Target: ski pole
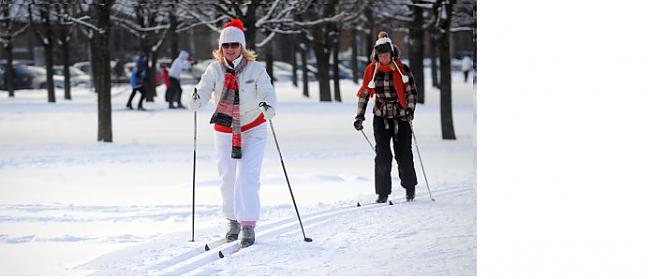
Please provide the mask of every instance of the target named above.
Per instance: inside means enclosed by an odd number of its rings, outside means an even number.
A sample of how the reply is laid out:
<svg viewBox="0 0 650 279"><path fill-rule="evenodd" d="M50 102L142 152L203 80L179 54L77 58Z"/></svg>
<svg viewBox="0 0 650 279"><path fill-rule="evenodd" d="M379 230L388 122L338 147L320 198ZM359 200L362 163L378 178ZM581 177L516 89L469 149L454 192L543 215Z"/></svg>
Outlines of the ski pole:
<svg viewBox="0 0 650 279"><path fill-rule="evenodd" d="M376 151L369 139L363 130L364 129L360 130L362 134L366 140L369 144L371 148L373 151L374 152L376 153Z"/></svg>
<svg viewBox="0 0 650 279"><path fill-rule="evenodd" d="M296 203L288 177L286 170L285 164L284 164L280 149L277 139L276 132L275 134L273 123L271 119L268 119L272 132L274 140L281 162L285 177L290 193L293 203L299 222L305 242L312 242L311 238L306 237L304 229L299 213ZM266 103L262 102L258 106L263 107L266 109L269 107Z"/></svg>
<svg viewBox="0 0 650 279"><path fill-rule="evenodd" d="M412 122L410 121L409 120L409 125L410 125L413 138L420 163L423 174L429 194L431 200L434 201L436 200L432 197L432 196L428 181L424 167L419 149L419 147L416 138L413 128Z"/></svg>
<svg viewBox="0 0 650 279"><path fill-rule="evenodd" d="M193 169L192 192L192 235L191 242L194 242L194 238L195 214L195 185L196 163L196 150L197 128L197 113L198 112L194 111L194 130L193 137L194 135L194 140L193 165ZM197 96L196 89L195 87L195 91L192 97L196 100Z"/></svg>

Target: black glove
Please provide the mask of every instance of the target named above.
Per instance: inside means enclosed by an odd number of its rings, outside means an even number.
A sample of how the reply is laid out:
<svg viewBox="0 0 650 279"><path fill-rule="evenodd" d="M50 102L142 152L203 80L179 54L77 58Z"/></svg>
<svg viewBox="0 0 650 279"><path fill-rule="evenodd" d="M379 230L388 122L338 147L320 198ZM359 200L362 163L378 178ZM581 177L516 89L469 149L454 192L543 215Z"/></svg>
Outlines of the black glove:
<svg viewBox="0 0 650 279"><path fill-rule="evenodd" d="M362 122L365 120L357 118L354 122L354 128L358 131L362 130L363 128Z"/></svg>

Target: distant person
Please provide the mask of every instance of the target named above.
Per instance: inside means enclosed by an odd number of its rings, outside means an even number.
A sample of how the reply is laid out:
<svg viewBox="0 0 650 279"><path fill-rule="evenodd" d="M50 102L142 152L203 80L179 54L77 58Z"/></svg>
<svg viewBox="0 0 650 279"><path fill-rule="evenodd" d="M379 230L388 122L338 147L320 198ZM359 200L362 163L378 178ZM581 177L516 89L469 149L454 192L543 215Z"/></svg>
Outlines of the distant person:
<svg viewBox="0 0 650 279"><path fill-rule="evenodd" d="M261 171L267 136L267 119L274 117L276 101L275 90L264 65L256 61L256 55L246 48L243 23L236 18L225 25L220 35L218 49L213 51L215 61L209 64L202 77L189 104L191 110L195 111L207 104L210 99L214 98L215 110L210 122L214 127L214 144L216 148L217 167L223 202L223 213L228 220L229 228L225 236L227 241L236 241L242 231L240 246L245 247L252 245L255 241L254 228L260 215L260 199L259 195Z"/></svg>
<svg viewBox="0 0 650 279"><path fill-rule="evenodd" d="M159 66L162 77L163 83L164 83L166 88L165 95L165 101L167 102L171 102L172 98L172 94L171 85L169 77L169 71L167 67L163 64L161 62Z"/></svg>
<svg viewBox="0 0 650 279"><path fill-rule="evenodd" d="M413 161L412 144L412 132L410 122L413 120L417 93L414 78L409 68L401 62L399 48L394 45L386 32L379 32L378 39L375 44L371 55L372 61L365 69L362 85L357 94L358 98L357 112L354 123L355 130L363 130L362 123L365 119L365 111L370 98L375 96L375 101L373 109L373 127L376 146L375 167L374 171L375 179L375 191L378 196L376 202L385 204L392 190L391 180L392 156L390 145L392 139L401 185L406 190L406 200L410 202L414 200L417 179Z"/></svg>
<svg viewBox="0 0 650 279"><path fill-rule="evenodd" d="M183 69L191 69L193 61L189 59L189 52L182 50L172 64L169 73L170 89L171 87L170 93L169 108L172 109L177 108L181 109L185 109L186 107L182 105L181 101L182 89L180 83L180 76ZM177 107L174 107L174 102L177 102Z"/></svg>
<svg viewBox="0 0 650 279"><path fill-rule="evenodd" d="M145 97L144 82L146 73L145 68L146 70L146 62L144 56L139 56L136 61L136 64L132 70L131 75L130 83L132 87L132 92L130 96L126 105L127 109L133 110L132 101L137 91L141 93L141 95L137 109L143 111L147 110L143 108L143 102Z"/></svg>
<svg viewBox="0 0 650 279"><path fill-rule="evenodd" d="M465 56L462 61L462 70L464 74L464 82L467 83L469 74L472 68L472 60L469 56Z"/></svg>

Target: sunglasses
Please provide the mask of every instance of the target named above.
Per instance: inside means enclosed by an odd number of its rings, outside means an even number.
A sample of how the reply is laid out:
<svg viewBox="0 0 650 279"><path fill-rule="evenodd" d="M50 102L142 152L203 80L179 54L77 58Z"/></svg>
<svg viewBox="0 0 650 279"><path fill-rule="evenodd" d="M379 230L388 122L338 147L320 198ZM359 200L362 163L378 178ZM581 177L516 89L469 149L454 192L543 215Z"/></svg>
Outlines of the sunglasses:
<svg viewBox="0 0 650 279"><path fill-rule="evenodd" d="M232 42L234 43L227 43L221 44L222 48L226 49L231 48L238 48L240 44L236 42Z"/></svg>

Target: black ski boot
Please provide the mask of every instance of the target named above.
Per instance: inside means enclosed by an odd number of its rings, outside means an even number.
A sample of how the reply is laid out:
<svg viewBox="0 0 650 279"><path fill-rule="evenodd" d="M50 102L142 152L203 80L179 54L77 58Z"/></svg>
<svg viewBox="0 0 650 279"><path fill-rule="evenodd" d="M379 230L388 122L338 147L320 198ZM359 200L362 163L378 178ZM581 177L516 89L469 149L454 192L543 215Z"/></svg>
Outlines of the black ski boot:
<svg viewBox="0 0 650 279"><path fill-rule="evenodd" d="M379 195L376 201L376 203L386 203L388 198L388 196L386 195Z"/></svg>
<svg viewBox="0 0 650 279"><path fill-rule="evenodd" d="M243 229L243 234L241 242L241 247L244 248L248 247L254 244L255 240L255 236L254 227L250 226L244 226Z"/></svg>
<svg viewBox="0 0 650 279"><path fill-rule="evenodd" d="M412 202L414 201L415 191L414 189L407 189L406 192L406 201L408 202Z"/></svg>
<svg viewBox="0 0 650 279"><path fill-rule="evenodd" d="M241 230L241 226L238 221L233 220L229 220L229 229L226 234L226 239L228 242L235 241L238 239L238 236Z"/></svg>

